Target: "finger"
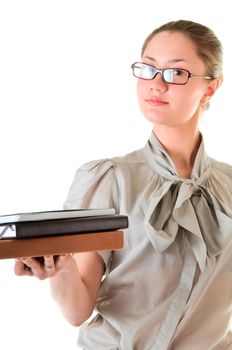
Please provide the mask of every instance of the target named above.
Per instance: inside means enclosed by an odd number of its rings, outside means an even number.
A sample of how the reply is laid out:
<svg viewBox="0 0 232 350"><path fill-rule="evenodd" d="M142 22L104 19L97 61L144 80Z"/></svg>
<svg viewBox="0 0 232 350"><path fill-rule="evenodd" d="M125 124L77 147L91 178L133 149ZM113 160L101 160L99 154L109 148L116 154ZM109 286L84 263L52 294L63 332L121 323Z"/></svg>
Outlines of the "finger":
<svg viewBox="0 0 232 350"><path fill-rule="evenodd" d="M16 275L21 276L26 275L31 276L32 274L32 272L30 268L26 265L24 263L21 259L17 258L16 260L15 258L15 262L14 271Z"/></svg>
<svg viewBox="0 0 232 350"><path fill-rule="evenodd" d="M48 277L50 277L54 275L56 270L56 266L55 264L53 255L46 255L48 256L44 256L44 268L48 275Z"/></svg>
<svg viewBox="0 0 232 350"><path fill-rule="evenodd" d="M34 258L28 257L27 258L23 258L21 259L23 263L27 266L26 270L28 270L28 275L33 275L38 278L41 279L43 279L47 277L42 266L41 265L39 261ZM29 270L30 268L30 272Z"/></svg>
<svg viewBox="0 0 232 350"><path fill-rule="evenodd" d="M47 255L45 256L44 257L44 268L48 270L55 268L55 264L53 255Z"/></svg>

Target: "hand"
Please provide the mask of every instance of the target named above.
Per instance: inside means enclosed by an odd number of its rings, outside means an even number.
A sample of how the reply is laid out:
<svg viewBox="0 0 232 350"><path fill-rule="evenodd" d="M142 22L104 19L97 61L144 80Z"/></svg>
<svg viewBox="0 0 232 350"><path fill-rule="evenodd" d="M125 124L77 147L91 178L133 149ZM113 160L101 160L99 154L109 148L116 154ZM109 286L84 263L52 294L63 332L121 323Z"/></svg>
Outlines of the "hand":
<svg viewBox="0 0 232 350"><path fill-rule="evenodd" d="M63 268L65 264L67 259L72 255L70 254L62 254L60 255L49 255L42 257L27 257L19 258L15 260L15 266L14 270L16 275L21 276L34 276L41 280L55 276L56 273Z"/></svg>

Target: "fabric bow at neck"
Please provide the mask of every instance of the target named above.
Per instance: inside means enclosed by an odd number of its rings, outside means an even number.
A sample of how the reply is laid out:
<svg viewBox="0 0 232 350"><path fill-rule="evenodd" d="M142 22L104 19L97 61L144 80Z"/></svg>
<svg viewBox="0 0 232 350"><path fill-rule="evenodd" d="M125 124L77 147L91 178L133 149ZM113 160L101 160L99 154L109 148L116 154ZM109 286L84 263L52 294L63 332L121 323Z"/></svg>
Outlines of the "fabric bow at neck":
<svg viewBox="0 0 232 350"><path fill-rule="evenodd" d="M201 271L205 268L206 261L212 264L214 260L215 256L219 255L232 236L232 218L228 213L228 209L224 207L222 202L214 196L210 189L204 186L205 179L210 176L210 169L209 158L205 155L203 141L201 144L198 151L192 173L191 179L183 179L178 176L174 164L166 152L156 138L153 133L151 137L144 149L145 157L156 173L163 178L162 184L151 196L145 218L145 227L151 241L156 251L161 252L165 250L176 240L178 235L182 234L187 238L198 263Z"/></svg>

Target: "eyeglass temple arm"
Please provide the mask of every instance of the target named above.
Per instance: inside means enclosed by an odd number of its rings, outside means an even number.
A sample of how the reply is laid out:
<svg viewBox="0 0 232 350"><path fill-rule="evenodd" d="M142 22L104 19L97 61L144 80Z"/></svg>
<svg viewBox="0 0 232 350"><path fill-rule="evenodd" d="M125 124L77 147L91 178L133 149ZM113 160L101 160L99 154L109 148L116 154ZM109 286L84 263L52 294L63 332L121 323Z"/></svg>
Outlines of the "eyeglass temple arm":
<svg viewBox="0 0 232 350"><path fill-rule="evenodd" d="M196 75L189 73L189 77L199 78L203 78L208 80L212 80L213 78L213 77L202 75L203 76Z"/></svg>

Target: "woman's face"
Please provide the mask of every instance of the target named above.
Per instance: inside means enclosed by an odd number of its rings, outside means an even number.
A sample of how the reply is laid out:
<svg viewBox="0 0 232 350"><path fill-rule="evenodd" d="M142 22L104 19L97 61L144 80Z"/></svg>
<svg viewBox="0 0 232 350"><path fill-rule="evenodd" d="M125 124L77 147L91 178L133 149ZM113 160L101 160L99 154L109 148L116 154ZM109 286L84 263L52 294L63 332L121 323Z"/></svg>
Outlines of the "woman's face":
<svg viewBox="0 0 232 350"><path fill-rule="evenodd" d="M198 119L201 108L201 104L205 102L213 93L211 85L211 81L200 78L189 78L187 85L174 85L166 83L162 79L161 74L157 74L153 80L146 80L138 79L137 86L138 98L140 107L145 117L155 125L176 126L187 122L194 117ZM195 75L207 75L206 68L203 62L196 53L196 48L190 39L186 36L177 32L169 32L165 31L157 34L152 38L145 50L142 59L143 62L154 66L159 69L170 68L180 68L185 69Z"/></svg>

